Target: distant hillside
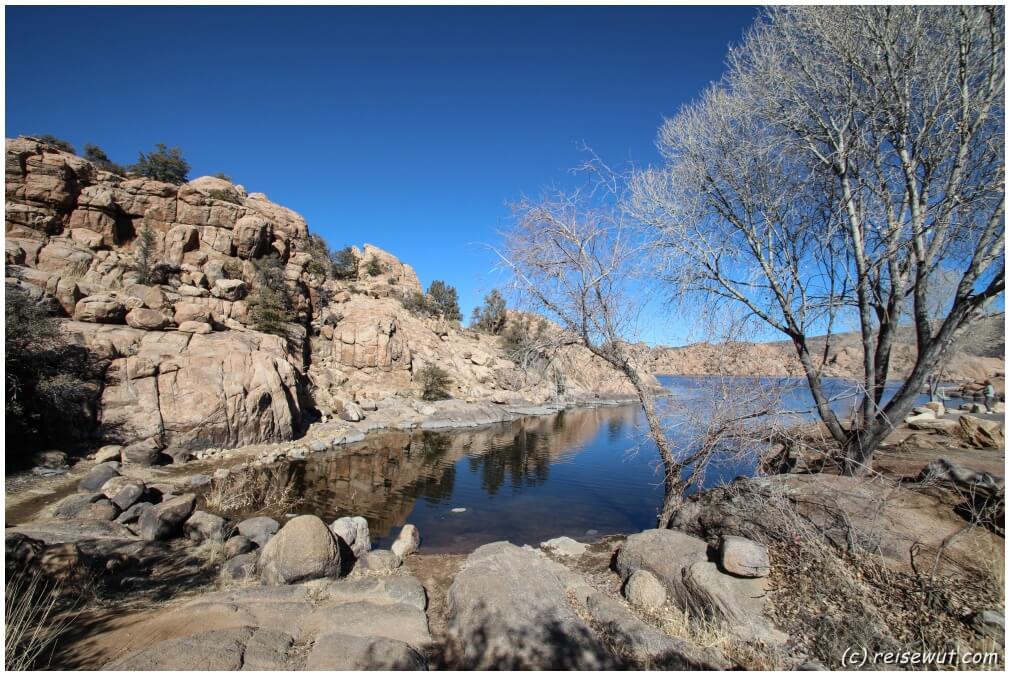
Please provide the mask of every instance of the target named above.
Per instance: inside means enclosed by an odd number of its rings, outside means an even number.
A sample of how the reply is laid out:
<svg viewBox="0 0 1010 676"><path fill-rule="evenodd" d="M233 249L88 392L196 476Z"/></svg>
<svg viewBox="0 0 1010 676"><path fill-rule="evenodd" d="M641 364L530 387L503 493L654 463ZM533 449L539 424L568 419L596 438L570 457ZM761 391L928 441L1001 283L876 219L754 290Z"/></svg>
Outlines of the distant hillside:
<svg viewBox="0 0 1010 676"><path fill-rule="evenodd" d="M681 347L658 346L649 350L642 359L651 372L662 374L701 375L731 374L738 375L802 375L802 369L788 340L767 343L697 343ZM993 313L976 322L961 338L947 368L947 378L956 381L970 381L990 377L1005 370L1005 313ZM862 372L862 352L858 332L833 334L828 351L828 363L825 374L833 377L860 377ZM909 328L900 331L892 352L890 378L899 380L909 374L915 362L914 336ZM824 350L825 338L819 337L810 340L812 349L819 354Z"/></svg>

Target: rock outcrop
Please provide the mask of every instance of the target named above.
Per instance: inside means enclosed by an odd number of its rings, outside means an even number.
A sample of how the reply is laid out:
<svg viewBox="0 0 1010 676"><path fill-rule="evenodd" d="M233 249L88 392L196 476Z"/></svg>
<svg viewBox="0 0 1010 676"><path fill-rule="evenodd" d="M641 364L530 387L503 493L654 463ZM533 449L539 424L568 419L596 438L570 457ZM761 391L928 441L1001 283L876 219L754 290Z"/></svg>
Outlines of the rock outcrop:
<svg viewBox="0 0 1010 676"><path fill-rule="evenodd" d="M181 186L101 171L88 161L33 138L20 137L6 142L6 280L64 317L62 331L103 365L91 441L112 440L134 450L132 461L146 464L182 456L173 450L229 447L291 439L319 416L359 421L376 411L411 408L422 390L415 379L420 368L435 363L451 373L450 394L459 401L527 405L633 395L619 373L582 348L568 346L549 373L520 368L502 350L500 337L478 334L436 317L414 314L402 301L423 292L415 271L391 254L368 244L351 250L359 265L351 279L334 277L330 262L300 215L224 179L201 176ZM281 279L293 313L283 330L258 324L251 309L271 267Z"/></svg>

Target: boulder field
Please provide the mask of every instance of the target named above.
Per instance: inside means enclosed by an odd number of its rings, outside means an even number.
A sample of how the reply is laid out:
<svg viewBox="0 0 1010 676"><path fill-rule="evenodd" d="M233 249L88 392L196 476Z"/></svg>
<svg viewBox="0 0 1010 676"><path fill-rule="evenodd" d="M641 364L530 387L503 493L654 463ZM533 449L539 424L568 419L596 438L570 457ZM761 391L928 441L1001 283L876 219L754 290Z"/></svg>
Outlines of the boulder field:
<svg viewBox="0 0 1010 676"><path fill-rule="evenodd" d="M221 178L201 177L180 185L113 174L34 138L6 140L6 282L64 318L59 327L69 340L83 347L101 366L91 405L72 415L90 424L80 424L82 441L125 445L124 460L145 464L179 456L181 451L286 441L300 435L312 421L390 419L417 415L421 390L416 374L426 365L438 365L451 374L450 394L458 407L542 406L633 395L618 373L582 348L569 346L558 356L551 374L522 368L507 357L497 336L484 335L436 317L419 315L405 308L402 299L423 292L415 271L392 255L371 245L351 249L358 270L348 278L335 279L325 251L299 214ZM261 268L268 259L277 270L294 314L281 331L264 332L249 308L266 283ZM461 412L457 417L499 418L512 415L497 408L495 414ZM425 404L421 418L436 413ZM515 314L511 321L529 321Z"/></svg>

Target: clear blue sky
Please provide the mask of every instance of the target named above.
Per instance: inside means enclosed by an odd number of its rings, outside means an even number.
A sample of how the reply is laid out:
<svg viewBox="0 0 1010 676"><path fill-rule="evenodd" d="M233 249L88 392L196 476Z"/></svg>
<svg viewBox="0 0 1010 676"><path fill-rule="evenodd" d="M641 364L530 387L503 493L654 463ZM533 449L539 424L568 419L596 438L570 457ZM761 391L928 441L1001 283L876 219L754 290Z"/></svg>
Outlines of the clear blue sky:
<svg viewBox="0 0 1010 676"><path fill-rule="evenodd" d="M303 214L311 227L334 247L371 242L413 264L425 286L438 277L457 287L466 314L496 282L493 256L479 244L493 241L508 215L507 202L561 180L583 157L576 146L584 141L610 163L658 161L653 142L663 116L673 115L721 74L728 44L739 40L758 12L753 7L555 8L476 8L6 7L6 135L51 133L78 146L97 143L117 162L128 163L158 142L180 146L193 167L191 177L223 171L245 186ZM685 332L678 322L658 318L642 336L651 341L676 343Z"/></svg>

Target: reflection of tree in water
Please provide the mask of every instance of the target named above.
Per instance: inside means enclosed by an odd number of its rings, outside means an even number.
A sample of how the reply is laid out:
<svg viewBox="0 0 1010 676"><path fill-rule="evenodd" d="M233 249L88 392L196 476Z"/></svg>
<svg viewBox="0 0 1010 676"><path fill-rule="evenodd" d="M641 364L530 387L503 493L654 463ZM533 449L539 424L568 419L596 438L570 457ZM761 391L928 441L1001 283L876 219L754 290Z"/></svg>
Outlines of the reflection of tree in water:
<svg viewBox="0 0 1010 676"><path fill-rule="evenodd" d="M625 422L624 418L616 415L607 418L607 434L608 442L612 443L616 443L622 440L624 432Z"/></svg>
<svg viewBox="0 0 1010 676"><path fill-rule="evenodd" d="M531 487L547 481L551 459L547 437L537 433L524 431L520 427L511 444L496 447L479 456L470 456L469 463L471 472L480 473L482 487L494 496L508 478L513 488L519 488L525 485Z"/></svg>
<svg viewBox="0 0 1010 676"><path fill-rule="evenodd" d="M455 485L456 470L454 463L445 463L441 472L427 473L422 474L414 484L404 491L407 496L413 498L422 498L431 503L437 503L451 495ZM452 435L443 433L423 432L420 437L411 444L410 454L419 453L421 462L424 466L441 465L452 444Z"/></svg>

